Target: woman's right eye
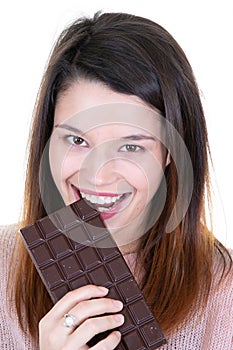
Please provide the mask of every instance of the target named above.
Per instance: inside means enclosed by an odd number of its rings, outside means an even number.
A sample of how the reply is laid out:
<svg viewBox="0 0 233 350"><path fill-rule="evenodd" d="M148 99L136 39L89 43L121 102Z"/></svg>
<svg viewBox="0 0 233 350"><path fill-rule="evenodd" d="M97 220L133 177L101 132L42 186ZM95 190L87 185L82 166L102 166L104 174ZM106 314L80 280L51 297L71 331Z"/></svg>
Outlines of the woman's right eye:
<svg viewBox="0 0 233 350"><path fill-rule="evenodd" d="M72 145L77 146L81 146L85 147L88 146L87 142L82 138L78 136L70 135L65 137L68 142Z"/></svg>

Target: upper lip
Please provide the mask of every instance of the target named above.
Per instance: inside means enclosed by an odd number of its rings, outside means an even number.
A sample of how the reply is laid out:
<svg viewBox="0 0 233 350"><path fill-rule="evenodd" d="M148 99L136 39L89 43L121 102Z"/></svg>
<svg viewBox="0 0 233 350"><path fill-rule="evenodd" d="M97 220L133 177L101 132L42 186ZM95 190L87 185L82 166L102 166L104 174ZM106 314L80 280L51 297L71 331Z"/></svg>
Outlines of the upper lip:
<svg viewBox="0 0 233 350"><path fill-rule="evenodd" d="M72 187L75 187L75 189L86 194L98 196L104 196L111 197L115 197L120 195L124 193L114 193L102 192L98 192L87 189L81 189L72 184Z"/></svg>

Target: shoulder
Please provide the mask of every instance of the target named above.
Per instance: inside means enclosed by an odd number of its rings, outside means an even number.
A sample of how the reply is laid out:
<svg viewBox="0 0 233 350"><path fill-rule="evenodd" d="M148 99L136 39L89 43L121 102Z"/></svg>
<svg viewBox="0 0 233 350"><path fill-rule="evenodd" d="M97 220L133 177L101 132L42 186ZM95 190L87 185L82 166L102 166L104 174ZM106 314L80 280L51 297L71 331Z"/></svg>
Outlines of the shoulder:
<svg viewBox="0 0 233 350"><path fill-rule="evenodd" d="M17 225L11 225L7 226L0 226L0 282L1 280L0 287L0 296L2 304L2 307L7 304L5 299L7 288L7 284L12 258L12 254L14 249L16 233L17 233ZM0 306L0 310L1 312L1 308Z"/></svg>
<svg viewBox="0 0 233 350"><path fill-rule="evenodd" d="M14 224L10 225L0 225L0 240L1 246L0 244L0 249L6 248L10 246L14 245L15 240L17 232L17 224Z"/></svg>
<svg viewBox="0 0 233 350"><path fill-rule="evenodd" d="M7 226L0 225L0 259L1 263L0 266L0 270L4 268L9 264L9 260L11 257L15 243L17 232L17 224L13 224L11 225L5 225Z"/></svg>
<svg viewBox="0 0 233 350"><path fill-rule="evenodd" d="M0 298L1 302L0 307L0 349L27 349L33 350L38 349L38 345L34 344L33 339L29 336L24 334L21 329L19 325L18 318L16 310L15 305L11 298L11 293L9 293L8 284L9 273L12 262L11 258L13 253L16 241L16 237L18 236L18 227L17 223L12 225L4 226L0 225L0 294Z"/></svg>
<svg viewBox="0 0 233 350"><path fill-rule="evenodd" d="M213 289L219 290L217 289L233 288L233 249L226 249L225 247L225 250L218 250L215 256L214 264L213 269L213 280L212 285Z"/></svg>
<svg viewBox="0 0 233 350"><path fill-rule="evenodd" d="M230 349L232 345L233 333L232 325L233 323L233 267L231 262L233 257L233 251L228 249L228 255L226 251L222 255L218 254L216 258L212 286L210 291L207 305L206 310L206 333L205 331L206 344L211 344L213 349L219 349L221 348L216 345L221 343L225 345L220 349L226 349ZM225 266L225 269L222 268Z"/></svg>
<svg viewBox="0 0 233 350"><path fill-rule="evenodd" d="M215 256L212 284L210 292L210 300L212 296L215 304L217 300L219 300L218 307L222 307L227 304L233 307L233 296L232 298L233 292L233 249L228 249L226 250L219 250Z"/></svg>
<svg viewBox="0 0 233 350"><path fill-rule="evenodd" d="M230 256L233 256L232 250L226 251L222 250L223 255L218 251L215 257L212 283L207 302L205 306L201 307L201 300L196 301L200 307L194 314L188 315L182 324L180 324L168 338L168 347L162 347L161 350L176 349L203 349L220 350L224 349L228 350L232 349L233 333L232 325L233 323L233 268L230 264ZM225 265L225 272L223 275L224 269Z"/></svg>
<svg viewBox="0 0 233 350"><path fill-rule="evenodd" d="M15 236L15 235L17 231L17 224L15 223L16 224L6 225L0 225L0 237L1 241L5 238L9 238L13 236Z"/></svg>

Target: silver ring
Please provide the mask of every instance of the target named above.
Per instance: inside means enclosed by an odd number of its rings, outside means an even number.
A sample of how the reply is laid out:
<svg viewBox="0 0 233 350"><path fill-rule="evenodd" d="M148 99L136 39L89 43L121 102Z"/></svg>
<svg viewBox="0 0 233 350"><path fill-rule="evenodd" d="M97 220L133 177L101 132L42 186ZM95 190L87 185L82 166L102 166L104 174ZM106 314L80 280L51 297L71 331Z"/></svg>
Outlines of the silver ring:
<svg viewBox="0 0 233 350"><path fill-rule="evenodd" d="M76 317L71 314L65 314L64 317L65 318L64 325L65 326L69 328L75 328L76 326L76 322L75 324Z"/></svg>

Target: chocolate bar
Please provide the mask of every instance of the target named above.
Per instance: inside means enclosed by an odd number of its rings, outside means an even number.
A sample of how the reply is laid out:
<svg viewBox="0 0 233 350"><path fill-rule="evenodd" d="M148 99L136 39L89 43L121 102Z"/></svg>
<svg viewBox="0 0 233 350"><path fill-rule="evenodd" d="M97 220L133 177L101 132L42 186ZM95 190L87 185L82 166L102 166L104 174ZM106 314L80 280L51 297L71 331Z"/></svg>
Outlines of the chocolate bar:
<svg viewBox="0 0 233 350"><path fill-rule="evenodd" d="M123 256L101 218L99 212L89 206L84 199L82 199L51 214L20 230L20 234L35 266L47 289L54 304L69 291L88 284L93 284L103 286L109 289L108 297L122 301L124 306L121 312L126 317L123 325L117 328L122 334L121 341L116 350L141 350L148 349L153 350L167 342L144 298ZM113 330L109 330L93 337L88 345L93 346Z"/></svg>

